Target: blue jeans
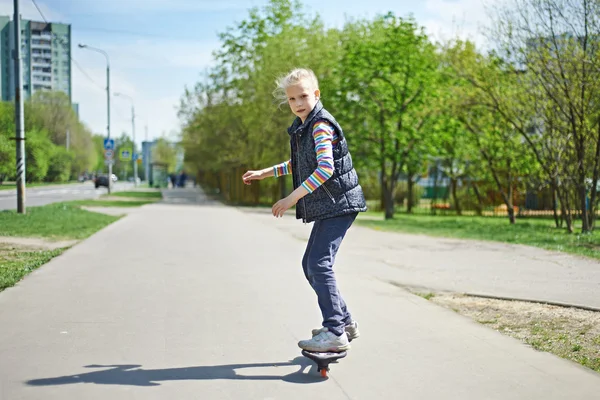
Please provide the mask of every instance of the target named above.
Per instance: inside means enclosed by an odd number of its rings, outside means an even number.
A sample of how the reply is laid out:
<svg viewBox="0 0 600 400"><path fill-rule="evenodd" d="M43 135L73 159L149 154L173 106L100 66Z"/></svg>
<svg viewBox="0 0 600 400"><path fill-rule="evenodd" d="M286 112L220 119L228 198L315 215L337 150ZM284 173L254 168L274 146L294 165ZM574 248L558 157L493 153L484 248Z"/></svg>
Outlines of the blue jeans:
<svg viewBox="0 0 600 400"><path fill-rule="evenodd" d="M317 295L319 305L323 319L322 325L338 336L342 335L344 331L344 326L352 321L351 315L338 289L333 268L337 252L346 233L354 221L358 213L354 213L343 216L315 221L311 233L302 262L304 273L311 286Z"/></svg>

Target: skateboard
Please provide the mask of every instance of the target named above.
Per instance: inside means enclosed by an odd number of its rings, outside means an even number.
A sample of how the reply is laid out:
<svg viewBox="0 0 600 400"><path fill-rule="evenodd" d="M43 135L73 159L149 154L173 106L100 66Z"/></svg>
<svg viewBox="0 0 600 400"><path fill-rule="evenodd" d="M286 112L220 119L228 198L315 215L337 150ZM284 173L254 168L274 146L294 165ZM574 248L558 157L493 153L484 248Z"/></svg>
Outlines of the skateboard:
<svg viewBox="0 0 600 400"><path fill-rule="evenodd" d="M302 355L314 361L317 365L317 369L320 373L322 377L327 377L327 373L329 370L329 364L333 362L337 362L337 360L346 357L347 353L346 351L338 352L317 352L302 350Z"/></svg>

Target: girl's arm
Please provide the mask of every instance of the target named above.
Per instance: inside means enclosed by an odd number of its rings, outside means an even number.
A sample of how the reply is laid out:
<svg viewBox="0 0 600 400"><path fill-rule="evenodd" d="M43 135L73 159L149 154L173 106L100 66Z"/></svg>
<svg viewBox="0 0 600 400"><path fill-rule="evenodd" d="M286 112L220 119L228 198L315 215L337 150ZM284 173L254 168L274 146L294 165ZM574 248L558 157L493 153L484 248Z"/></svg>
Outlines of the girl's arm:
<svg viewBox="0 0 600 400"><path fill-rule="evenodd" d="M260 170L247 171L242 177L244 184L249 184L253 180L261 180L265 178L274 176L277 177L291 173L291 164L290 160L286 161L286 162L270 167Z"/></svg>
<svg viewBox="0 0 600 400"><path fill-rule="evenodd" d="M291 164L291 160L288 160L280 164L276 165L271 168L271 174L267 175L268 176L273 176L278 177L291 174L292 172Z"/></svg>
<svg viewBox="0 0 600 400"><path fill-rule="evenodd" d="M332 125L326 121L318 121L313 128L313 137L315 145L315 149L317 162L317 169L302 183L302 187L309 193L313 192L333 175L334 170L333 153L333 147L338 141L337 135Z"/></svg>

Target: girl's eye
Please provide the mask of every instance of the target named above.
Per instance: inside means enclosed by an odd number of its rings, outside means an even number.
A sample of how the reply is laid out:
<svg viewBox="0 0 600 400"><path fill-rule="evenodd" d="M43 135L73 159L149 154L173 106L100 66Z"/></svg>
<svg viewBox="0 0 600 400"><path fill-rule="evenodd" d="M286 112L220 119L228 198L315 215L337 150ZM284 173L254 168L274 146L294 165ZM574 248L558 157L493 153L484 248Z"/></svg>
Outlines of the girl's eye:
<svg viewBox="0 0 600 400"><path fill-rule="evenodd" d="M309 96L307 94L303 94L302 97L305 98Z"/></svg>

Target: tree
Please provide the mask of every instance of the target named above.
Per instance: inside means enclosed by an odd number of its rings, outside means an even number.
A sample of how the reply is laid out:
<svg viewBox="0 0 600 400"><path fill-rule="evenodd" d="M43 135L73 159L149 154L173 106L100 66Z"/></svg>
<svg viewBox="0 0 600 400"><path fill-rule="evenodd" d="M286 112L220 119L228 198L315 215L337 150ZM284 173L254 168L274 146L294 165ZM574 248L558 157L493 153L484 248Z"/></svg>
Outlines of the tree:
<svg viewBox="0 0 600 400"><path fill-rule="evenodd" d="M472 145L471 149L478 153L479 157L477 163L480 169L487 170L506 206L510 223L515 224L515 216L513 200L515 186L524 184L524 179L537 173L537 162L530 149L523 145L523 138L517 129L505 120L505 116L496 106L497 102L490 101L490 97L504 104L512 104L519 82L518 77L499 59L493 55L485 56L479 53L471 42L456 41L445 48L446 63L456 77L454 86L449 93L450 98L448 102L452 108L452 112L464 127L468 139ZM521 117L533 116L526 108L521 108Z"/></svg>
<svg viewBox="0 0 600 400"><path fill-rule="evenodd" d="M559 198L567 219L567 229L572 233L571 212L572 198L576 199L582 218L582 232L588 232L593 228L597 205L597 189L600 172L600 106L597 95L600 88L600 2L584 0L512 0L494 13L495 25L491 35L495 40L500 55L515 72L520 71L520 89L509 103L491 93L487 93L495 108L502 114L506 121L514 126L534 152ZM522 115L522 109L533 109L533 119L530 114ZM591 200L588 208L588 192Z"/></svg>
<svg viewBox="0 0 600 400"><path fill-rule="evenodd" d="M423 163L423 145L427 140L425 127L430 117L430 112L423 112L435 84L437 62L434 47L424 32L412 18L404 19L388 14L369 22L359 22L347 27L343 56L337 71L341 77L341 86L338 96L344 119L350 123L356 141L360 141L369 156L369 164L377 160L386 219L392 218L394 211L394 193L401 171L406 171L409 177L419 172L415 166Z"/></svg>
<svg viewBox="0 0 600 400"><path fill-rule="evenodd" d="M341 52L338 45L339 35L336 30L326 31L318 17L312 18L305 16L299 2L286 0L271 0L265 7L251 9L246 19L219 35L223 45L215 54L217 65L206 73L204 80L196 84L192 91L187 89L182 97L179 112L183 127L181 141L184 147L186 162L193 164L198 170L211 171L211 176L218 176L217 171L231 172L242 166L256 168L281 162L289 158L289 139L286 130L294 118L286 104L278 107L277 101L273 99L276 78L295 67L304 66L313 69L319 78L325 102L329 101L331 83L336 77L333 70ZM279 193L284 196L286 179L274 181L262 181L259 185L274 187L279 184ZM240 177L235 176L236 182L242 187Z"/></svg>
<svg viewBox="0 0 600 400"><path fill-rule="evenodd" d="M15 141L11 139L14 137L14 107L11 103L5 102L0 102L0 184L5 180L16 175L16 156Z"/></svg>
<svg viewBox="0 0 600 400"><path fill-rule="evenodd" d="M67 151L65 148L58 146L54 146L51 150L51 154L49 160L49 167L44 181L53 182L67 182L71 175L71 166L74 160L75 156L72 152Z"/></svg>
<svg viewBox="0 0 600 400"><path fill-rule="evenodd" d="M73 154L73 161L69 164L64 164L69 166L69 175L75 177L84 171L92 169L97 161L97 156L92 139L92 133L77 118L68 97L65 93L56 91L39 91L34 94L30 100L25 103L25 126L29 129L44 130L53 144L69 149Z"/></svg>
<svg viewBox="0 0 600 400"><path fill-rule="evenodd" d="M166 165L167 172L175 172L176 161L176 148L165 138L163 137L158 139L156 144L152 151L152 156L153 162L160 163Z"/></svg>
<svg viewBox="0 0 600 400"><path fill-rule="evenodd" d="M50 140L46 132L38 130L27 130L26 135L26 139L27 143L25 147L26 171L26 182L42 182L47 175L50 164L50 156L54 150L55 147Z"/></svg>

